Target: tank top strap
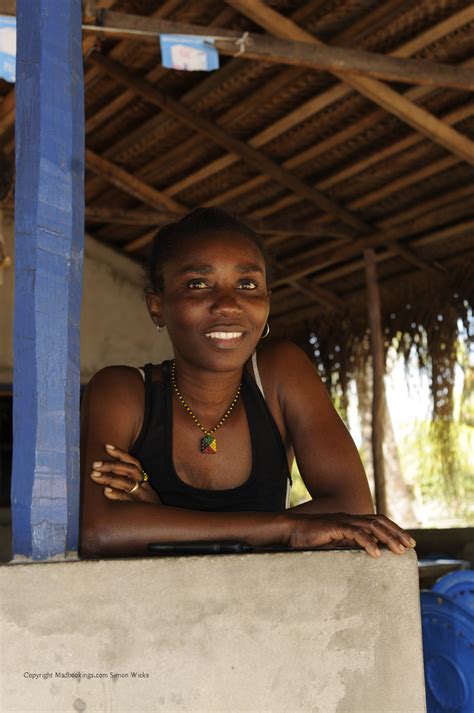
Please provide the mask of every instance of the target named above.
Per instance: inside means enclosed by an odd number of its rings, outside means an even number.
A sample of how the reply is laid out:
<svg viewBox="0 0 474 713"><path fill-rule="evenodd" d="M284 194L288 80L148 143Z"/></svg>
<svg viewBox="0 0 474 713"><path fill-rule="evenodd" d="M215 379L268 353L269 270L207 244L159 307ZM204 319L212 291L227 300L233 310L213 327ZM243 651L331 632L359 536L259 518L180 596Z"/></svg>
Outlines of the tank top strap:
<svg viewBox="0 0 474 713"><path fill-rule="evenodd" d="M255 350L252 355L251 360L253 371L256 383L263 397L265 398L265 395L258 367L257 358L257 353Z"/></svg>
<svg viewBox="0 0 474 713"><path fill-rule="evenodd" d="M144 411L142 427L136 440L132 447L131 452L132 455L137 448L139 448L148 431L152 414L152 405L153 399L152 388L152 373L153 363L148 363L139 369L141 374L143 371L144 379Z"/></svg>

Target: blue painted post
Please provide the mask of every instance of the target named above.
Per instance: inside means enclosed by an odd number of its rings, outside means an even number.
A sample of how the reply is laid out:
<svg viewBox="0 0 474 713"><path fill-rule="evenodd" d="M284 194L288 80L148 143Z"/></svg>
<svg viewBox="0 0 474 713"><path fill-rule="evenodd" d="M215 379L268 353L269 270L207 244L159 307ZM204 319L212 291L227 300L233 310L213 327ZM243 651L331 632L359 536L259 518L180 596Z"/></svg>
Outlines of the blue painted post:
<svg viewBox="0 0 474 713"><path fill-rule="evenodd" d="M77 551L79 494L79 396L80 390L79 333L83 252L84 172L84 124L81 0L17 0L16 145L14 368L12 512L14 556L45 560Z"/></svg>

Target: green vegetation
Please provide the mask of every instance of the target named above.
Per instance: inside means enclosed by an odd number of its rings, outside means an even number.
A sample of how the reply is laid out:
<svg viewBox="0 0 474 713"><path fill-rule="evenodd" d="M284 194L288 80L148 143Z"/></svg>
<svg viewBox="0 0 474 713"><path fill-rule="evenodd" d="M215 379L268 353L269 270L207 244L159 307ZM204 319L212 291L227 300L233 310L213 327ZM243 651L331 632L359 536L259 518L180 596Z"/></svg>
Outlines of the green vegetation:
<svg viewBox="0 0 474 713"><path fill-rule="evenodd" d="M437 433L438 423L415 422L398 445L399 454L404 479L412 491L418 516L424 526L429 527L472 526L474 522L474 427L458 422L449 424L449 434L445 434L448 428L446 424ZM449 438L449 446L442 442L444 437Z"/></svg>

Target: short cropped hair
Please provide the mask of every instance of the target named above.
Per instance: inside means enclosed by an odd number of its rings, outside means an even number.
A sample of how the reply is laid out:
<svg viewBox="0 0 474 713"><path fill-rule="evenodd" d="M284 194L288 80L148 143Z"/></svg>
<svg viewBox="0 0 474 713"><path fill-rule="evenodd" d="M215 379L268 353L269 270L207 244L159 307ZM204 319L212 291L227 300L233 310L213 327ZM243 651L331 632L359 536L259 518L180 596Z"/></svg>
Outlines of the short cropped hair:
<svg viewBox="0 0 474 713"><path fill-rule="evenodd" d="M167 261L171 259L176 253L183 240L200 233L223 233L236 232L241 234L254 243L262 255L268 272L268 255L263 242L256 232L223 209L210 207L212 208L197 208L178 221L163 226L154 237L150 257L144 268L146 282L145 291L161 292L164 286L163 268Z"/></svg>

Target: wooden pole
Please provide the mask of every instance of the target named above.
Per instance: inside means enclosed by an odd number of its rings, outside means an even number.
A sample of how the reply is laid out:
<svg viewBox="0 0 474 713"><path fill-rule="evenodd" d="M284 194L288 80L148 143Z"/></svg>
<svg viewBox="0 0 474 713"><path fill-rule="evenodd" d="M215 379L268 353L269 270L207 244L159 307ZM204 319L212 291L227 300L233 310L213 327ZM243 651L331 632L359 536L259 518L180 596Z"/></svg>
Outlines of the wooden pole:
<svg viewBox="0 0 474 713"><path fill-rule="evenodd" d="M80 0L59 3L55 0L17 0L18 39L16 96L17 104L16 137L14 365L12 510L13 556L44 560L77 552L79 514L79 397L80 393L79 332L81 298L84 225L84 121L83 68Z"/></svg>
<svg viewBox="0 0 474 713"><path fill-rule="evenodd" d="M376 509L378 513L386 514L387 509L383 447L384 437L385 407L385 393L384 384L385 364L381 318L380 295L376 267L375 252L371 248L364 251L368 304L368 316L369 320L373 375L372 426L372 450Z"/></svg>

